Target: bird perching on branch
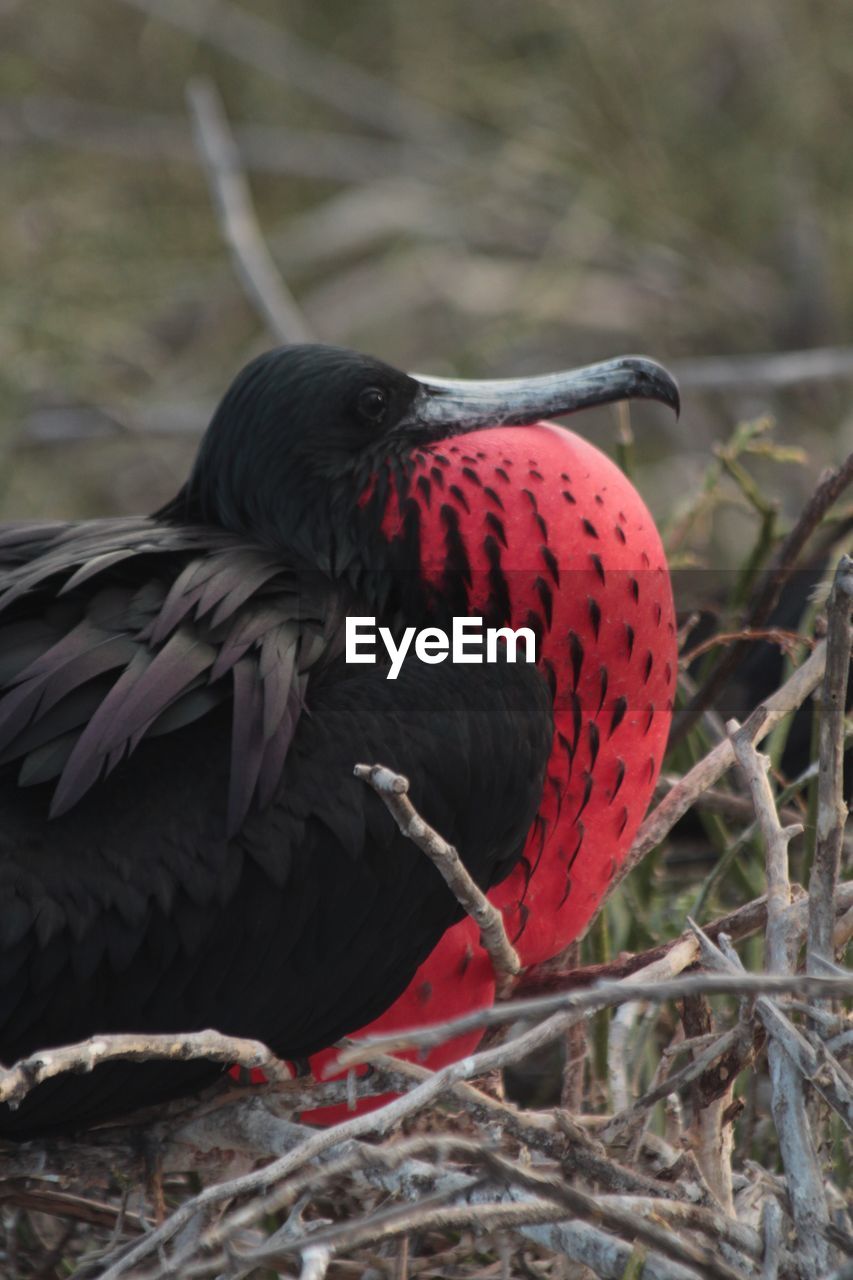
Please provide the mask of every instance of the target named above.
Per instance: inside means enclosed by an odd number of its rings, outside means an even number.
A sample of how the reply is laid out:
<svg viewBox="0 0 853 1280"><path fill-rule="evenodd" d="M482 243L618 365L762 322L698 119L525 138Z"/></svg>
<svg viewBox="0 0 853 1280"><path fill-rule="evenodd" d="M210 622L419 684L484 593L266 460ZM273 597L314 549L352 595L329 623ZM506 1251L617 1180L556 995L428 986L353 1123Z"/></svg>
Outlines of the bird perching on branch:
<svg viewBox="0 0 853 1280"><path fill-rule="evenodd" d="M636 396L679 406L672 377L646 358L629 357L542 378L460 383L410 376L354 352L307 344L272 351L247 365L227 391L201 443L191 474L175 499L152 517L4 527L0 532L0 1062L109 1032L183 1032L206 1028L263 1041L282 1057L304 1059L384 1014L383 1026L434 1020L490 1000L494 980L475 933L435 869L400 833L378 797L352 774L356 761L383 762L409 777L415 807L458 850L471 875L504 911L508 931L525 965L553 955L587 925L644 814L661 762L676 683L672 596L660 541L640 497L616 467L580 437L538 419ZM16 1110L0 1107L0 1134L20 1137L84 1125L199 1086L222 1070L216 1063L105 1063L88 1076L60 1077L38 1086ZM511 662L501 646L493 663L405 660L393 681L386 665L347 662L346 618L371 617L397 640L409 627L451 630L454 618L480 617L488 627L529 628L536 637L536 663Z"/></svg>

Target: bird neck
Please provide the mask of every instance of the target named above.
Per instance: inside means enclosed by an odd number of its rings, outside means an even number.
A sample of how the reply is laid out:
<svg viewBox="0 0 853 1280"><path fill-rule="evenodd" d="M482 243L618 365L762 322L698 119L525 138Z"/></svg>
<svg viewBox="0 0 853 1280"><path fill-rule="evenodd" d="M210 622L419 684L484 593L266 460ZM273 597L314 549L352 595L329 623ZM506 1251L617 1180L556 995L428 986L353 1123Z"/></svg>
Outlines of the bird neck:
<svg viewBox="0 0 853 1280"><path fill-rule="evenodd" d="M403 453L357 463L346 476L330 479L328 475L302 472L296 484L280 477L274 489L257 484L239 501L227 481L214 487L200 485L197 471L171 501L157 511L153 518L175 524L210 525L250 539L275 551L303 577L319 577L344 588L354 611L363 611L392 626L404 619L407 625L422 625L442 614L434 591L426 592L421 572L420 509L411 491L416 456Z"/></svg>

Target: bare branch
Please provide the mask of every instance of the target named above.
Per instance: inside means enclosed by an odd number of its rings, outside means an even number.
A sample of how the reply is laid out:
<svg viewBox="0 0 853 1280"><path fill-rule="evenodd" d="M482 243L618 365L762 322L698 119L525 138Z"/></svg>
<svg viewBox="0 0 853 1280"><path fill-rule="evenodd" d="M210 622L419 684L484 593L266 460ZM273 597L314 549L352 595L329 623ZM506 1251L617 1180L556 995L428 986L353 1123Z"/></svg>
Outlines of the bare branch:
<svg viewBox="0 0 853 1280"><path fill-rule="evenodd" d="M581 969L566 969L548 962L525 971L519 977L513 989L517 997L544 994L589 985L598 980L623 977L636 972L663 956L691 936L689 931L668 942L603 964L585 966ZM714 940L723 932L737 942L766 927L766 896L754 900L704 926L705 933ZM839 916L834 942L840 948L842 933L850 928L853 933L853 920L843 913L853 908L853 882L844 882L838 886L835 908ZM808 897L799 885L792 885L792 894L795 898L787 913L791 930L802 936L807 928Z"/></svg>
<svg viewBox="0 0 853 1280"><path fill-rule="evenodd" d="M733 719L726 724L734 751L750 791L765 846L767 886L767 963L773 973L790 973L792 969L794 940L787 925L786 910L790 904L791 896L787 849L791 839L802 833L802 825L798 823L782 829L768 776L770 761L755 750L751 735Z"/></svg>
<svg viewBox="0 0 853 1280"><path fill-rule="evenodd" d="M663 1080L621 1111L613 1115L601 1136L605 1142L615 1138L620 1130L628 1128L655 1103L678 1091L701 1076L703 1072L738 1043L743 1034L743 1027L737 1026L719 1036L714 1036L712 1044L684 1068Z"/></svg>
<svg viewBox="0 0 853 1280"><path fill-rule="evenodd" d="M838 879L847 810L844 794L844 721L851 649L851 608L853 604L853 561L845 554L838 565L831 594L828 602L827 659L823 683L819 749L817 836L809 886L809 925L807 949L807 968L814 969L813 957L834 958L833 934L835 923L834 898Z"/></svg>
<svg viewBox="0 0 853 1280"><path fill-rule="evenodd" d="M426 1201L414 1208L404 1205L391 1208L354 1223L340 1223L324 1230L312 1231L307 1238L312 1240L316 1237L326 1248L349 1251L370 1244L396 1239L411 1232L433 1229L454 1230L474 1225L489 1230L558 1220L565 1214L558 1203L544 1199L526 1199L516 1203L509 1200L491 1198L487 1201L479 1201L474 1209L470 1204L450 1204L433 1207ZM262 1246L248 1254L245 1260L256 1266L272 1263L295 1252L299 1244L276 1247ZM221 1258L213 1257L200 1274L209 1275L227 1260L224 1253ZM185 1274L190 1277L200 1273L188 1268Z"/></svg>
<svg viewBox="0 0 853 1280"><path fill-rule="evenodd" d="M816 1090L844 1121L848 1129L853 1131L853 1081L840 1066L827 1046L819 1041L817 1049L794 1025L776 1002L763 993L756 1000L756 1010L769 1034L779 1042L791 1063L795 1065L803 1079L810 1081ZM723 974L747 976L739 957L721 938L719 946L714 945L701 929L693 925L702 942L703 960L708 966Z"/></svg>
<svg viewBox="0 0 853 1280"><path fill-rule="evenodd" d="M762 1228L764 1244L761 1280L776 1280L779 1270L782 1251L782 1239L783 1221L781 1209L775 1196L770 1195L766 1197L762 1214Z"/></svg>
<svg viewBox="0 0 853 1280"><path fill-rule="evenodd" d="M479 927L481 943L491 959L499 986L520 971L520 960L506 933L501 912L492 904L474 882L462 863L457 851L420 817L408 797L409 780L384 766L357 764L354 769L355 776L369 784L381 798L404 835L409 838L429 857L441 874L459 903Z"/></svg>
<svg viewBox="0 0 853 1280"><path fill-rule="evenodd" d="M551 1023L555 1014L564 1013L567 1019L559 1025L564 1028L572 1021L606 1008L637 1000L663 1001L698 994L726 994L738 996L764 994L808 993L825 998L845 998L853 993L853 974L835 977L820 977L813 975L721 974L697 974L666 980L645 978L642 972L628 978L596 984L582 990L522 1001L509 1001L437 1024L386 1035L364 1036L342 1050L333 1069L369 1061L378 1053L392 1054L415 1048L425 1050L469 1031L547 1015ZM553 1035L546 1035L539 1041L546 1044ZM541 1037L546 1023L535 1029ZM698 951L687 963L694 963L698 955ZM504 1049L516 1042L509 1041Z"/></svg>
<svg viewBox="0 0 853 1280"><path fill-rule="evenodd" d="M771 1105L785 1170L800 1254L810 1274L821 1276L830 1269L831 1257L824 1233L830 1220L822 1173L809 1122L802 1076L773 1025L763 1016L771 1036L767 1047L771 1086ZM768 778L769 760L757 752L749 736L733 722L728 726L732 744L750 790L765 845L768 904L768 919L766 935L766 957L768 965L778 973L791 973L795 962L793 941L786 925L785 910L791 897L786 849L797 828L781 828Z"/></svg>
<svg viewBox="0 0 853 1280"><path fill-rule="evenodd" d="M85 1223L95 1226L113 1229L119 1224L122 1229L138 1234L143 1234L151 1224L141 1216L126 1212L121 1205L105 1204L96 1200L46 1186L36 1187L16 1187L14 1192L2 1195L2 1200L17 1207Z"/></svg>
<svg viewBox="0 0 853 1280"><path fill-rule="evenodd" d="M273 1081L288 1081L293 1078L289 1067L260 1042L222 1035L213 1029L182 1035L145 1035L123 1034L94 1037L81 1043L38 1052L6 1069L0 1068L0 1103L17 1104L37 1085L65 1072L88 1073L101 1063L118 1059L131 1062L141 1062L156 1059L179 1061L206 1059L228 1065L236 1064L248 1068L261 1068Z"/></svg>
<svg viewBox="0 0 853 1280"><path fill-rule="evenodd" d="M204 160L210 188L222 232L243 287L274 336L282 343L311 341L311 331L296 302L278 271L259 228L235 139L231 132L220 96L212 82L196 79L188 85L187 94L197 145Z"/></svg>
<svg viewBox="0 0 853 1280"><path fill-rule="evenodd" d="M608 893L612 893L636 865L661 842L675 824L688 810L700 794L716 783L735 761L731 740L726 739L718 744L709 754L697 763L663 799L642 824L624 863L614 878ZM753 742L758 743L787 715L798 708L823 679L826 661L826 643L821 641L803 664L782 687L757 706L745 722L742 731Z"/></svg>

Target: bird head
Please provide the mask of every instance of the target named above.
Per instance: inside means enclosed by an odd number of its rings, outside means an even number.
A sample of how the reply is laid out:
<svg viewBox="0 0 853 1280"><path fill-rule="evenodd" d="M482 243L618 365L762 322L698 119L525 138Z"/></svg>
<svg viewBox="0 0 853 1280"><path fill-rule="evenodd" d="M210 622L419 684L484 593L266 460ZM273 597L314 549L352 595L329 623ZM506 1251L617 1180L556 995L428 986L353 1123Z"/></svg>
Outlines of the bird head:
<svg viewBox="0 0 853 1280"><path fill-rule="evenodd" d="M378 360L343 348L303 344L281 347L257 357L237 375L216 410L201 444L189 479L177 499L159 514L220 525L272 545L324 571L346 568L347 557L336 553L335 542L358 510L363 493L387 463L402 462L419 447L485 427L525 425L595 405L636 398L657 400L679 411L677 384L662 366L642 356L628 356L581 368L537 377L481 381L449 380L404 373Z"/></svg>

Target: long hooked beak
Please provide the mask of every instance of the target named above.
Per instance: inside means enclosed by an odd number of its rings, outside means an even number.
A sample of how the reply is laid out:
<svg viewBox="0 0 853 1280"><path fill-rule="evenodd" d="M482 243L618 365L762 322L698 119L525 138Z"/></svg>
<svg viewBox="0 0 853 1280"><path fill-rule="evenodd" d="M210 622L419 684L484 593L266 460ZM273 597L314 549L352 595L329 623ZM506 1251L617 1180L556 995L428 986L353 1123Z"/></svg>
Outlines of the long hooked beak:
<svg viewBox="0 0 853 1280"><path fill-rule="evenodd" d="M395 430L432 438L468 432L482 427L527 425L542 419L569 414L588 407L632 399L650 399L660 401L679 413L680 399L676 381L663 366L643 356L626 356L577 369L527 378L476 381L436 379L412 374L419 387L408 411Z"/></svg>

